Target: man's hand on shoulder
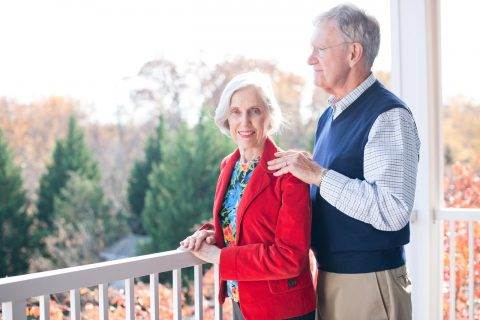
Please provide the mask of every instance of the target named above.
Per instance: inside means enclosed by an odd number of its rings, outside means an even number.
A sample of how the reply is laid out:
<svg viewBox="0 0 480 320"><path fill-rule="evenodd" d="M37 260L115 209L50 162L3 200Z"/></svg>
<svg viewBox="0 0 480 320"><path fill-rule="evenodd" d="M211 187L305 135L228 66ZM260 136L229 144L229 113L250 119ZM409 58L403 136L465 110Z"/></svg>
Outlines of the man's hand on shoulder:
<svg viewBox="0 0 480 320"><path fill-rule="evenodd" d="M274 171L274 176L280 176L284 174L289 173L306 183L311 184L320 185L326 172L326 170L316 163L308 152L295 150L288 150L275 153L277 158L268 162L268 169Z"/></svg>

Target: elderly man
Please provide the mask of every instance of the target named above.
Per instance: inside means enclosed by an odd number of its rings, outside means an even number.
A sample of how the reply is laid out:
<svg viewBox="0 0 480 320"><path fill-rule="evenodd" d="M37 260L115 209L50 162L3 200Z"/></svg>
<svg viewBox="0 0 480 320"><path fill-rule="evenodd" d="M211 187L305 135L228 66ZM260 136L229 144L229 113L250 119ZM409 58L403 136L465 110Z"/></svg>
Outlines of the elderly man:
<svg viewBox="0 0 480 320"><path fill-rule="evenodd" d="M412 115L406 104L379 83L371 72L371 67L378 52L380 35L378 22L354 6L340 5L321 15L316 19L312 43L313 50L307 61L314 71L315 84L331 94L328 107L318 121L313 156L305 152L292 150L276 153L276 159L269 162L269 169L275 171L275 175L290 173L311 185L310 192L313 212L312 233L312 247L316 254L319 270L317 293L318 319L362 320L379 319L411 319L411 283L405 267L404 245L409 242L409 218L413 206L420 144Z"/></svg>

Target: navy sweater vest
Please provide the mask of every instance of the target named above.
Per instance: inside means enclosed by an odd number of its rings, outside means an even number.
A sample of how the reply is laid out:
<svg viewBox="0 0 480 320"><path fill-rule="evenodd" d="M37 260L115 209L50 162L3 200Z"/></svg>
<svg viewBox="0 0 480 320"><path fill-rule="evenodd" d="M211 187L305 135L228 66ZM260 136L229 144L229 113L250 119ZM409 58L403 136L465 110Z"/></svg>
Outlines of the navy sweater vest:
<svg viewBox="0 0 480 320"><path fill-rule="evenodd" d="M313 212L312 227L312 247L315 251L320 270L338 273L362 273L379 271L399 267L405 263L403 246L409 242L409 225L398 231L389 232L376 229L371 225L350 217L337 209L321 197L318 186L312 185L310 191ZM352 179L364 180L364 150L370 130L375 121L380 114L394 108L406 108L402 101L376 81L373 85L369 88L333 121L333 109L329 108L323 113L318 122L313 157L315 161L323 167L340 173Z"/></svg>

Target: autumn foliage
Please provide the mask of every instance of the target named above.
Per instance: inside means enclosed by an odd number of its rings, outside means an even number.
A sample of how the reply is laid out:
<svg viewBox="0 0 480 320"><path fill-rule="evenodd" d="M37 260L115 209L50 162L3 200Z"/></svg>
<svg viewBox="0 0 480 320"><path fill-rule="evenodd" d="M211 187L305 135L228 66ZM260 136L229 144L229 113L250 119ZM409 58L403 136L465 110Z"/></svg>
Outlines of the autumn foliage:
<svg viewBox="0 0 480 320"><path fill-rule="evenodd" d="M465 320L469 319L469 294L470 290L469 283L470 274L469 269L469 231L473 232L473 273L474 312L474 319L480 319L480 308L478 303L480 300L480 223L476 221L474 222L462 221L444 221L442 226L443 234L443 279L442 284L443 308L443 319L450 319L450 302L452 291L450 287L451 272L450 267L450 256L451 252L450 239L454 233L455 247L454 255L455 275L455 319L460 320ZM444 198L446 207L467 208L480 208L480 174L467 165L456 162L450 167L446 169L446 175L444 179Z"/></svg>

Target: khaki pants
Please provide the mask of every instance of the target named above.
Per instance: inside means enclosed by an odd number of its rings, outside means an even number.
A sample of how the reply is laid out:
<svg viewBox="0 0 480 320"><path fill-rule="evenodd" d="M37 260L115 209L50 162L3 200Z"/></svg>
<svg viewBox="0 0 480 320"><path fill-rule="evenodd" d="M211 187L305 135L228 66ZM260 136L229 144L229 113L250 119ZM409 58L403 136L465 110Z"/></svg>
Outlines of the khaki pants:
<svg viewBox="0 0 480 320"><path fill-rule="evenodd" d="M405 266L398 267L400 268L377 272L358 274L339 274L320 271L318 276L317 291L317 316L319 320L381 320L385 319L392 320L410 320L412 317L411 294L411 282Z"/></svg>

